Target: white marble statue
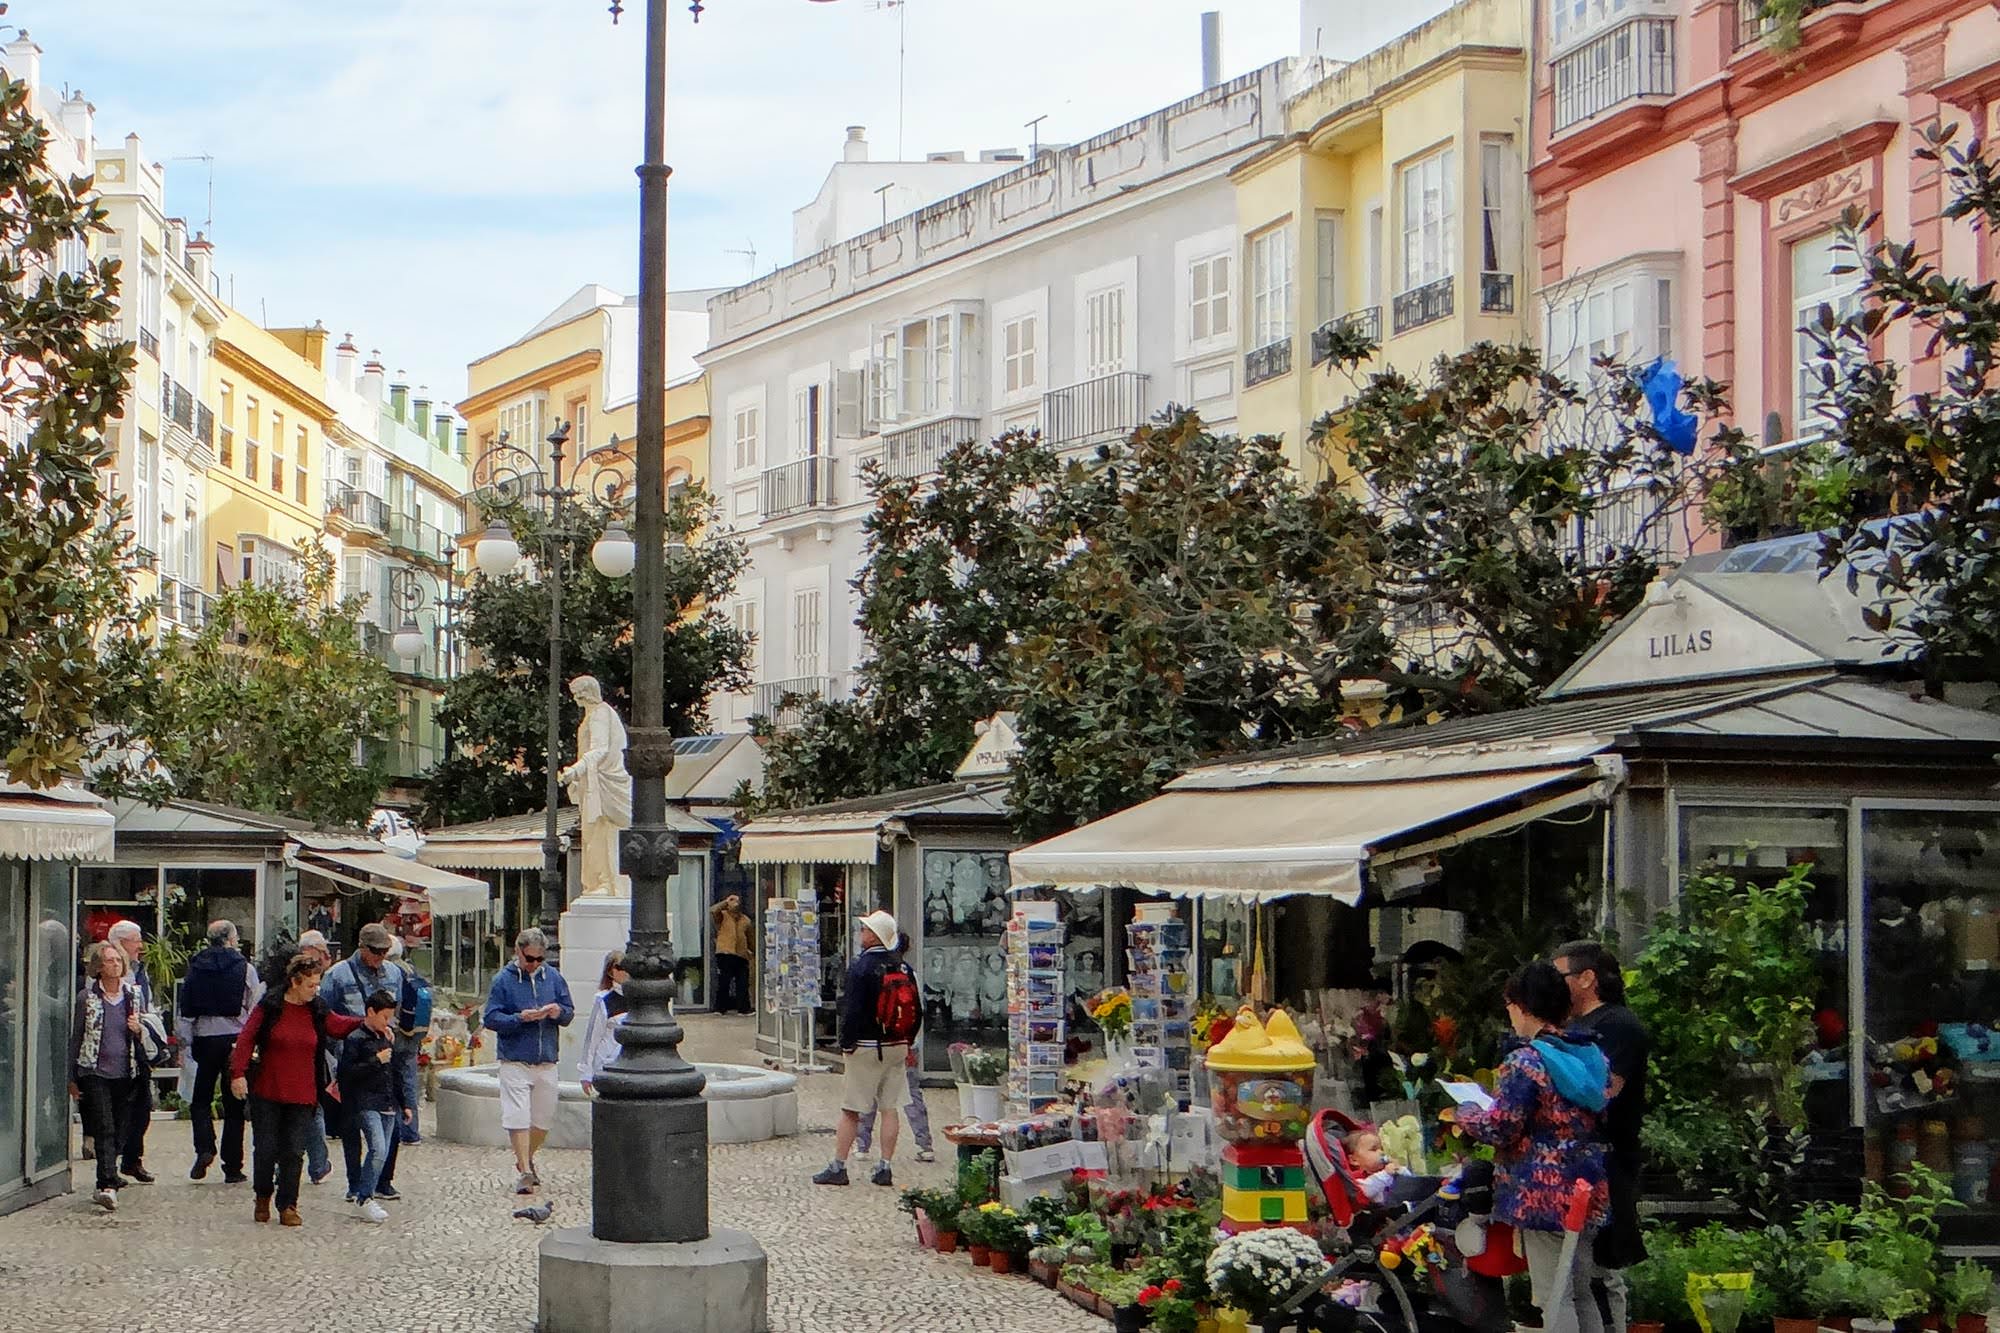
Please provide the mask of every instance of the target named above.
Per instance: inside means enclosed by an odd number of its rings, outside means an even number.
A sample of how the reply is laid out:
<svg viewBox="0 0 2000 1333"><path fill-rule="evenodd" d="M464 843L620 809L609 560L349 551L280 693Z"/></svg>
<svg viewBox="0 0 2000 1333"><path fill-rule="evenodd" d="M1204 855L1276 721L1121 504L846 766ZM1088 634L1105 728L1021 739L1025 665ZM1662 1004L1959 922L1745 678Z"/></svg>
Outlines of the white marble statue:
<svg viewBox="0 0 2000 1333"><path fill-rule="evenodd" d="M577 760L557 774L579 811L582 860L580 875L582 897L630 897L630 879L618 871L618 834L632 823L632 783L625 764L626 730L614 708L604 701L598 680L590 676L579 676L569 684L572 695L584 710L577 732Z"/></svg>

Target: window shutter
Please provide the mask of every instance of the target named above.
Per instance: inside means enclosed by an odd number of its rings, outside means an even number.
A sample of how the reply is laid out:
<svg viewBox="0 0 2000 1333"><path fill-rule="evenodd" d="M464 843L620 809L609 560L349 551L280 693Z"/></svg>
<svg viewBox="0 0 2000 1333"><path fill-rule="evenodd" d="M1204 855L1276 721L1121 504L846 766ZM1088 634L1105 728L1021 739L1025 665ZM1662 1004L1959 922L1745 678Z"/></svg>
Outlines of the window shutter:
<svg viewBox="0 0 2000 1333"><path fill-rule="evenodd" d="M864 427L865 372L858 370L835 370L835 435L840 438L857 439L867 433Z"/></svg>

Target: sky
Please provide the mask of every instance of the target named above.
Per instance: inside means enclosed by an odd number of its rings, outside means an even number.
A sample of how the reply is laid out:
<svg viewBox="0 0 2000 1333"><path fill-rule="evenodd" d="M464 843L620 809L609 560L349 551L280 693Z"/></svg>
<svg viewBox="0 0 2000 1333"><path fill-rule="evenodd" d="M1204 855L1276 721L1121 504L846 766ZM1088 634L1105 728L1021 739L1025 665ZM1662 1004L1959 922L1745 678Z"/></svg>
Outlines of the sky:
<svg viewBox="0 0 2000 1333"><path fill-rule="evenodd" d="M249 316L275 326L322 321L449 400L464 396L466 362L511 343L584 282L635 290L644 0L629 0L616 27L601 0L12 0L4 20L27 29L42 48L44 82L82 91L94 105L100 143L138 132L148 157L167 166L168 211L211 233L226 297ZM1221 10L1225 76L1296 53L1298 0L783 0L709 0L697 25L683 0L671 0L669 124L671 286L733 285L790 260L791 211L814 197L851 124L865 125L877 160L896 156L901 64L904 155L1025 146L1035 116L1043 143L1078 141L1199 91L1199 12Z"/></svg>

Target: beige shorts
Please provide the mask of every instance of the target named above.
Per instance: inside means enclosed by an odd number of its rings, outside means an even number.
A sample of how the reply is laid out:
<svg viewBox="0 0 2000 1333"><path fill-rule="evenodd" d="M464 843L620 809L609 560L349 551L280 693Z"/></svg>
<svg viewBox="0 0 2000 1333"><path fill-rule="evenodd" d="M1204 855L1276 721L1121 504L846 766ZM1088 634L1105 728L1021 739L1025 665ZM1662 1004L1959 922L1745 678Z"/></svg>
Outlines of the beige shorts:
<svg viewBox="0 0 2000 1333"><path fill-rule="evenodd" d="M875 1045L867 1042L846 1056L842 1093L842 1109L859 1114L866 1114L880 1110L899 1111L909 1102L906 1066L909 1047L907 1043Z"/></svg>
<svg viewBox="0 0 2000 1333"><path fill-rule="evenodd" d="M533 1065L513 1062L501 1062L498 1068L502 1128L507 1131L552 1129L556 1118L559 1098L558 1067L555 1063Z"/></svg>

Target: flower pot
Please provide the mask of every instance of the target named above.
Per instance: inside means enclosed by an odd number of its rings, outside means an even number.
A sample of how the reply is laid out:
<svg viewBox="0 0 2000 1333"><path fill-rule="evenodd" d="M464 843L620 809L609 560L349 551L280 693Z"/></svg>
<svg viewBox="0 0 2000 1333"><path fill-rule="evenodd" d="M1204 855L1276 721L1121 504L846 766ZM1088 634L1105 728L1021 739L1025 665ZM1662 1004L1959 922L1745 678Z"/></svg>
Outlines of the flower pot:
<svg viewBox="0 0 2000 1333"><path fill-rule="evenodd" d="M990 1267L991 1251L987 1246L975 1243L967 1246L975 1267Z"/></svg>
<svg viewBox="0 0 2000 1333"><path fill-rule="evenodd" d="M997 1086L988 1086L959 1083L957 1087L962 1118L966 1121L984 1123L999 1120L1003 1109L1002 1090Z"/></svg>
<svg viewBox="0 0 2000 1333"><path fill-rule="evenodd" d="M959 1236L957 1232L940 1230L937 1236L936 1247L939 1253L948 1254L956 1252L959 1244Z"/></svg>
<svg viewBox="0 0 2000 1333"><path fill-rule="evenodd" d="M1818 1333L1819 1323L1818 1318L1792 1318L1778 1317L1773 1320L1773 1333Z"/></svg>
<svg viewBox="0 0 2000 1333"><path fill-rule="evenodd" d="M1224 1307L1217 1310L1214 1317L1218 1333L1247 1333L1248 1325L1248 1316L1246 1312L1228 1307Z"/></svg>
<svg viewBox="0 0 2000 1333"><path fill-rule="evenodd" d="M1057 1285L1058 1266L1041 1261L1029 1260L1029 1275L1036 1281L1049 1288L1053 1288Z"/></svg>
<svg viewBox="0 0 2000 1333"><path fill-rule="evenodd" d="M1982 1313L1967 1313L1956 1316L1954 1333L1987 1333L1988 1325L1988 1316Z"/></svg>
<svg viewBox="0 0 2000 1333"><path fill-rule="evenodd" d="M1628 1333L1664 1333L1665 1325L1663 1321L1629 1321L1628 1326ZM1817 1333L1816 1329L1808 1331L1799 1331L1799 1333ZM1774 1333L1784 1333L1784 1329L1774 1330Z"/></svg>
<svg viewBox="0 0 2000 1333"><path fill-rule="evenodd" d="M1136 1304L1116 1307L1111 1314L1115 1333L1137 1333L1146 1326L1146 1310L1142 1307Z"/></svg>
<svg viewBox="0 0 2000 1333"><path fill-rule="evenodd" d="M1014 1262L1014 1257L1009 1251L1002 1249L994 1249L989 1252L989 1266L994 1273L1002 1275L1010 1274L1013 1270Z"/></svg>
<svg viewBox="0 0 2000 1333"><path fill-rule="evenodd" d="M914 1215L920 1246L927 1248L934 1248L938 1245L939 1233L937 1225L924 1210L918 1209Z"/></svg>
<svg viewBox="0 0 2000 1333"><path fill-rule="evenodd" d="M1828 1316L1821 1319L1820 1323L1823 1328L1835 1330L1839 1333L1850 1333L1853 1325L1853 1318L1849 1316Z"/></svg>

